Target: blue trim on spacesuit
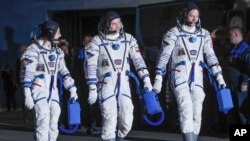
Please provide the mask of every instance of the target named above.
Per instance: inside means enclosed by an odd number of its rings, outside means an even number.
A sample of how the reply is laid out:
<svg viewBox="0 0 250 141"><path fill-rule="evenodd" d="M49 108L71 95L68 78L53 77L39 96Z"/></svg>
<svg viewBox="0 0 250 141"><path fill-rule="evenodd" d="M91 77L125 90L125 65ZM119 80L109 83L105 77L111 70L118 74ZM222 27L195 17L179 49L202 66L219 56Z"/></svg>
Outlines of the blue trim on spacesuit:
<svg viewBox="0 0 250 141"><path fill-rule="evenodd" d="M38 74L40 75L36 75L35 78L45 79L43 78L45 78L44 74Z"/></svg>
<svg viewBox="0 0 250 141"><path fill-rule="evenodd" d="M129 44L129 41L127 40L123 40L119 42L122 43L127 43L128 42Z"/></svg>
<svg viewBox="0 0 250 141"><path fill-rule="evenodd" d="M97 46L104 46L104 47L108 45L108 43L102 43Z"/></svg>
<svg viewBox="0 0 250 141"><path fill-rule="evenodd" d="M89 78L87 79L86 80L88 85L95 84L97 83L98 79L96 78Z"/></svg>
<svg viewBox="0 0 250 141"><path fill-rule="evenodd" d="M156 69L155 73L160 75L164 75L166 73L166 69L164 68L156 68Z"/></svg>
<svg viewBox="0 0 250 141"><path fill-rule="evenodd" d="M176 37L187 37L189 35L181 34Z"/></svg>
<svg viewBox="0 0 250 141"><path fill-rule="evenodd" d="M179 62L175 64L174 63L174 68L178 67L180 65L186 65L186 61L181 61Z"/></svg>
<svg viewBox="0 0 250 141"><path fill-rule="evenodd" d="M87 81L97 81L97 78L88 78Z"/></svg>
<svg viewBox="0 0 250 141"><path fill-rule="evenodd" d="M34 84L33 83L32 81L26 81L22 82L22 85L25 87L30 87Z"/></svg>
<svg viewBox="0 0 250 141"><path fill-rule="evenodd" d="M206 36L201 34L199 35L196 36L198 37L200 37L203 38L201 37L205 38Z"/></svg>
<svg viewBox="0 0 250 141"><path fill-rule="evenodd" d="M47 54L47 52L45 51L40 51L40 54Z"/></svg>

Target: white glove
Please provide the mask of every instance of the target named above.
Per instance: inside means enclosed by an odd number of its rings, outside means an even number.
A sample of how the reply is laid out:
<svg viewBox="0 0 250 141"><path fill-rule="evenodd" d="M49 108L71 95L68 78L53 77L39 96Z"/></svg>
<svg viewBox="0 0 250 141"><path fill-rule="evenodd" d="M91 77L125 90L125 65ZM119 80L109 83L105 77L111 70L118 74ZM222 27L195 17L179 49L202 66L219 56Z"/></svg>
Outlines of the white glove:
<svg viewBox="0 0 250 141"><path fill-rule="evenodd" d="M73 99L74 101L78 99L78 96L76 91L77 91L76 87L73 87L69 89L70 93L70 99Z"/></svg>
<svg viewBox="0 0 250 141"><path fill-rule="evenodd" d="M223 78L222 74L218 74L216 78L216 79L218 83L220 88L223 87L225 88L226 86L226 84Z"/></svg>
<svg viewBox="0 0 250 141"><path fill-rule="evenodd" d="M33 109L34 105L34 101L31 94L31 89L29 87L25 87L24 90L25 101L25 105L29 110Z"/></svg>
<svg viewBox="0 0 250 141"><path fill-rule="evenodd" d="M153 91L157 93L157 94L161 92L162 84L162 75L156 75L154 82L153 89Z"/></svg>
<svg viewBox="0 0 250 141"><path fill-rule="evenodd" d="M148 91L152 91L152 85L149 77L145 77L143 80L144 84L144 89L148 89Z"/></svg>
<svg viewBox="0 0 250 141"><path fill-rule="evenodd" d="M96 85L89 85L89 92L88 103L91 105L95 103L97 99L97 89Z"/></svg>

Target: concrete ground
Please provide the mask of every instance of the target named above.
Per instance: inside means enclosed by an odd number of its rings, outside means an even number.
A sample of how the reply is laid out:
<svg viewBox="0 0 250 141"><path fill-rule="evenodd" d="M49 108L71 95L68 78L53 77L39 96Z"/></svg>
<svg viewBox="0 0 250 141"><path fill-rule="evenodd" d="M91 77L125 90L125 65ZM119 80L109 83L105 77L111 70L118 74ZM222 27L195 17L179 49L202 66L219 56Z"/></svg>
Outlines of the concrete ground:
<svg viewBox="0 0 250 141"><path fill-rule="evenodd" d="M0 115L0 141L33 141L34 139L34 125L32 119L28 120L30 119L23 120L23 116L22 112L1 112ZM163 130L157 130L157 131L152 128L149 132L148 128L147 131L142 129L138 130L132 130L126 138L125 140L128 141L181 141L183 136L179 133L171 133ZM72 135L68 135L62 134L59 135L58 141L85 141L83 140L90 141L100 141L100 139L99 135L92 135L86 134L84 130L80 128L77 132ZM213 136L200 136L198 141L229 141L229 139L221 138Z"/></svg>

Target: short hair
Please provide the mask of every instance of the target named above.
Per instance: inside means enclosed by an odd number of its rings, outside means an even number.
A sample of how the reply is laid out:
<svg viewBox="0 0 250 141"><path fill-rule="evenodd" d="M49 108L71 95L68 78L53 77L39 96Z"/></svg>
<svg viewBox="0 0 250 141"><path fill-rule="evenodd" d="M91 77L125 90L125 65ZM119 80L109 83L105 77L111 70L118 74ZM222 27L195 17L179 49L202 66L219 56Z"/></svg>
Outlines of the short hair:
<svg viewBox="0 0 250 141"><path fill-rule="evenodd" d="M242 36L243 34L243 29L241 27L237 26L232 26L234 27L230 27L229 31L239 32Z"/></svg>

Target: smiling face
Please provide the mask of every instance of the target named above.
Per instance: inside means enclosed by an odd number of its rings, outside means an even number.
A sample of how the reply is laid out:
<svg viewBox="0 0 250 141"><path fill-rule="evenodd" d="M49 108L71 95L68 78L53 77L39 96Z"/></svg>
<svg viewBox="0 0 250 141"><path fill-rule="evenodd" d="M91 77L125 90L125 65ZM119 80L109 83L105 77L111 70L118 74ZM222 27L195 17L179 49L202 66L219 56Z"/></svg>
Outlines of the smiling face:
<svg viewBox="0 0 250 141"><path fill-rule="evenodd" d="M188 24L188 26L194 27L198 21L199 19L199 11L196 9L192 9L194 10L190 10L187 14L186 16L186 20Z"/></svg>
<svg viewBox="0 0 250 141"><path fill-rule="evenodd" d="M61 36L60 27L58 27L56 33L55 33L53 41L58 44L59 42L59 40Z"/></svg>
<svg viewBox="0 0 250 141"><path fill-rule="evenodd" d="M120 31L122 27L122 25L121 18L115 18L117 19L113 19L110 24L109 31L110 34L114 34Z"/></svg>

